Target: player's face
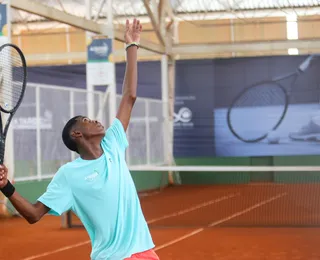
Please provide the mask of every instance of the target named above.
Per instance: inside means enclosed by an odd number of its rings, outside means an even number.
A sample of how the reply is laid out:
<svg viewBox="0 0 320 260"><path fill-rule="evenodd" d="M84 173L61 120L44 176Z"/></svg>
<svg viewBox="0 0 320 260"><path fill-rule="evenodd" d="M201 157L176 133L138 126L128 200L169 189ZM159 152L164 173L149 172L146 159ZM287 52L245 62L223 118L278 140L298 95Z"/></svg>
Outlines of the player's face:
<svg viewBox="0 0 320 260"><path fill-rule="evenodd" d="M86 117L83 117L79 119L80 129L83 135L88 136L103 135L104 133L104 127L101 123L96 120L90 120L90 119Z"/></svg>

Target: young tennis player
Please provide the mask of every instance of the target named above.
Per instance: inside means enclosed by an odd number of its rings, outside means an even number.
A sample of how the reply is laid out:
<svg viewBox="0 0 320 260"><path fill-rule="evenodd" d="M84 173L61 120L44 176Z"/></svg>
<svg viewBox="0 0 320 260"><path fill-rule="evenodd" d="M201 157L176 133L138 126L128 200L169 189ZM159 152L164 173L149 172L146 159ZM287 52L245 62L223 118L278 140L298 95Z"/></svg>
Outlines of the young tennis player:
<svg viewBox="0 0 320 260"><path fill-rule="evenodd" d="M154 244L142 211L134 184L125 161L125 151L128 145L125 132L128 126L132 109L136 99L137 79L137 55L142 27L139 21L135 19L131 25L127 20L125 34L127 57L127 64L123 86L123 96L114 122L106 131L100 123L83 116L78 116L69 120L63 129L62 136L63 141L69 149L76 152L80 155L77 159L62 166L58 171L48 186L46 191L35 204L31 204L18 193L7 178L7 169L4 165L0 166L0 188L3 193L22 216L30 223L36 223L47 213L54 215L59 215L71 209L81 220L88 233L92 243L91 260L159 259L153 250Z"/></svg>

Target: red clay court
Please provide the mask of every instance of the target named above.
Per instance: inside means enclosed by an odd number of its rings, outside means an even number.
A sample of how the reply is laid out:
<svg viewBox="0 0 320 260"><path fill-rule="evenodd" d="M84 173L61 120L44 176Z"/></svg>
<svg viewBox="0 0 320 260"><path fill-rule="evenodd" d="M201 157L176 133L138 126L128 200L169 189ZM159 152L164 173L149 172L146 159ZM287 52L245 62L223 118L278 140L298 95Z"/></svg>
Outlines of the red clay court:
<svg viewBox="0 0 320 260"><path fill-rule="evenodd" d="M320 236L320 224L319 186L315 184L281 185L260 184L248 185L192 186L180 186L169 188L141 197L142 205L156 245L155 249L160 258L166 260L217 259L275 259L279 260L296 259L302 259L315 260L320 259L320 250L318 243ZM89 259L91 247L86 231L81 227L65 229L61 228L61 218L46 216L43 220L33 226L27 224L25 220L18 218L4 220L0 221L1 233L1 252L0 259L8 260L57 259L76 259L80 260ZM73 215L72 225L80 224Z"/></svg>

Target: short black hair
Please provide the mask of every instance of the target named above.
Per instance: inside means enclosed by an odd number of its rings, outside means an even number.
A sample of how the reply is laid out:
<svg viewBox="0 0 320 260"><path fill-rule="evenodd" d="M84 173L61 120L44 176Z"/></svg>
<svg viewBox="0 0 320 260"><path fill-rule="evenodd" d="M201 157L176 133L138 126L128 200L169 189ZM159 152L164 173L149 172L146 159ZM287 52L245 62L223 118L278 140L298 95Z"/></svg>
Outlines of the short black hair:
<svg viewBox="0 0 320 260"><path fill-rule="evenodd" d="M76 142L74 141L70 135L70 133L73 127L77 123L77 119L78 119L84 116L79 115L70 119L66 124L63 129L62 134L62 139L64 143L67 147L68 148L72 151L79 153Z"/></svg>

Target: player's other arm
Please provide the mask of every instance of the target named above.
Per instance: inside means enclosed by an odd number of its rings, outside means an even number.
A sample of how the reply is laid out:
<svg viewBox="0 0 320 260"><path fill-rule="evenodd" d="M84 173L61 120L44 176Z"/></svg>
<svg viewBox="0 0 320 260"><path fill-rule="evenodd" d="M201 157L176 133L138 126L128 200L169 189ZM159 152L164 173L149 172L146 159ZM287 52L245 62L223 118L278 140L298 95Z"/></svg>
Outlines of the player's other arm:
<svg viewBox="0 0 320 260"><path fill-rule="evenodd" d="M133 44L127 48L126 54L127 56L127 60L124 80L123 85L122 97L118 111L116 116L121 122L125 131L126 131L130 120L132 108L133 108L136 99L137 85L137 52L138 48L137 44L139 44L140 38L140 34L142 30L142 27L139 21L135 19L131 25L127 19L126 25L126 29L125 36L126 44L128 45Z"/></svg>
<svg viewBox="0 0 320 260"><path fill-rule="evenodd" d="M28 201L24 198L16 191L15 190L12 184L8 181L7 176L8 171L6 167L2 164L0 167L0 188L6 197L7 196L10 201L17 211L31 224L33 224L39 221L50 209L40 202L38 201L37 203L33 204Z"/></svg>

